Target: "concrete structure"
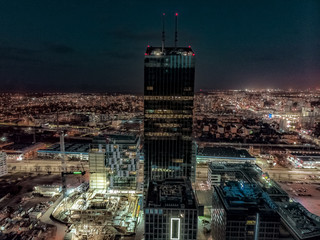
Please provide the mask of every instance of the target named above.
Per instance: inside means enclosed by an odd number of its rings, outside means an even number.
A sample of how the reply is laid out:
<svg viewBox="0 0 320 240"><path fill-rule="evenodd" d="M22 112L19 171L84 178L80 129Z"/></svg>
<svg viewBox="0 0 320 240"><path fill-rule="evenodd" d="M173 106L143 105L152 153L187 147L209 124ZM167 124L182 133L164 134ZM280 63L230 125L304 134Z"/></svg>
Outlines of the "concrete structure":
<svg viewBox="0 0 320 240"><path fill-rule="evenodd" d="M174 239L185 240L194 240L197 238L198 206L190 181L182 179L169 179L161 181L152 181L150 183L146 198L145 213L145 240L153 239L154 240L170 240Z"/></svg>
<svg viewBox="0 0 320 240"><path fill-rule="evenodd" d="M6 153L2 152L0 152L0 177L6 175L8 172L7 168Z"/></svg>
<svg viewBox="0 0 320 240"><path fill-rule="evenodd" d="M34 193L47 197L53 197L55 195L59 194L61 191L61 186L57 185L39 185L34 187Z"/></svg>
<svg viewBox="0 0 320 240"><path fill-rule="evenodd" d="M68 223L73 224L74 237L81 239L86 236L86 239L111 239L109 240L119 239L121 236L132 235L135 231L138 220L139 211L138 207L138 198L135 196L129 196L131 197L108 194L104 191L91 189L75 199L71 205L69 210Z"/></svg>
<svg viewBox="0 0 320 240"><path fill-rule="evenodd" d="M235 182L230 181L223 186L215 186L213 194L212 215L212 237L216 240L229 240L233 239L242 240L273 240L279 238L280 217L274 209L275 206L267 195L255 184L251 184L243 181Z"/></svg>

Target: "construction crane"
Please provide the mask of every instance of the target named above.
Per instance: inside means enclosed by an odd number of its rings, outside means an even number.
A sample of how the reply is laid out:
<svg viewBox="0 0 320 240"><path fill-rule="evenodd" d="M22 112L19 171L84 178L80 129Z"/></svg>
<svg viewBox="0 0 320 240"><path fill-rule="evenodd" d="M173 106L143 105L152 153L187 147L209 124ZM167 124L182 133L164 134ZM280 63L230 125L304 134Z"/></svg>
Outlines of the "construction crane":
<svg viewBox="0 0 320 240"><path fill-rule="evenodd" d="M84 171L83 165L82 167L82 171L71 171L67 172L66 162L65 155L65 143L64 138L65 134L63 130L60 133L60 143L61 161L61 165L62 169L61 173L62 181L62 188L63 198L65 199L67 195L66 174L67 175L76 175L78 174L85 175L86 171Z"/></svg>

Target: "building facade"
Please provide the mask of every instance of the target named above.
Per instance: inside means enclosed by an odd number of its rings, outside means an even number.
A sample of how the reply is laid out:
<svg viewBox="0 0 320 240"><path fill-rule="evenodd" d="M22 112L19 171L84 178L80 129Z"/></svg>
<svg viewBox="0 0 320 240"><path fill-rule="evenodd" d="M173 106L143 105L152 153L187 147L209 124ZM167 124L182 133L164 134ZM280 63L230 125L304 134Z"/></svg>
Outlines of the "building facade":
<svg viewBox="0 0 320 240"><path fill-rule="evenodd" d="M212 238L216 240L274 240L279 239L280 217L274 209L274 206L270 198L259 189L256 185L243 182L229 182L224 186L215 186L213 194L212 217Z"/></svg>
<svg viewBox="0 0 320 240"><path fill-rule="evenodd" d="M137 180L139 167L140 149L140 139L138 136L130 135L108 135L108 143L106 146L106 166L111 170L110 179L110 189L114 189L121 190L125 189L130 190L136 190L137 186Z"/></svg>
<svg viewBox="0 0 320 240"><path fill-rule="evenodd" d="M194 94L195 62L194 53L191 48L177 47L167 47L163 48L157 47L148 47L145 54L144 67L144 168L145 186L147 186L149 180L160 180L168 178L177 178L184 177L191 178L193 161L192 158L192 134L193 116Z"/></svg>
<svg viewBox="0 0 320 240"><path fill-rule="evenodd" d="M109 135L105 137L96 137L90 147L89 156L90 182L90 188L95 189L129 190L136 190L137 186L137 180L139 167L140 137L133 135Z"/></svg>
<svg viewBox="0 0 320 240"><path fill-rule="evenodd" d="M0 152L0 177L6 175L8 173L6 157L6 153L4 152Z"/></svg>
<svg viewBox="0 0 320 240"><path fill-rule="evenodd" d="M90 188L93 189L105 190L107 189L109 185L108 178L108 170L106 166L106 141L105 137L96 137L98 138L94 138L92 144L90 145L89 156L89 165L90 179L89 184L90 182Z"/></svg>
<svg viewBox="0 0 320 240"><path fill-rule="evenodd" d="M174 239L179 240L193 240L197 239L198 208L196 199L189 180L181 179L169 179L161 181L152 181L149 186L145 208L145 240L170 240Z"/></svg>

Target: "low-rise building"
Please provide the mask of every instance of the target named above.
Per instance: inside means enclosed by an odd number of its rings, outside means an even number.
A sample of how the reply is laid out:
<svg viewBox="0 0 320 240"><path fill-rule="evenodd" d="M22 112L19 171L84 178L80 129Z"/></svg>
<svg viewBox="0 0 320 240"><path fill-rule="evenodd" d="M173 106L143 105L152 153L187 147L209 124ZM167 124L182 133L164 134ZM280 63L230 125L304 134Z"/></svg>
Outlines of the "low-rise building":
<svg viewBox="0 0 320 240"><path fill-rule="evenodd" d="M71 142L69 143L65 143L65 153L66 159L71 160L81 160L88 161L89 153L89 144L87 143L83 143ZM56 144L50 146L44 149L41 149L37 151L39 159L40 158L42 158L57 159L61 157L60 143L56 143Z"/></svg>
<svg viewBox="0 0 320 240"><path fill-rule="evenodd" d="M251 156L247 150L243 149L238 149L230 147L202 147L204 148L199 148L197 152L197 162L212 162L233 163L239 163L244 162L255 163L255 157Z"/></svg>
<svg viewBox="0 0 320 240"><path fill-rule="evenodd" d="M33 158L37 156L37 151L40 149L45 147L45 144L43 143L26 144L18 143L12 143L12 144L4 146L2 149L3 152L7 153L7 159L10 160L23 161L21 160Z"/></svg>
<svg viewBox="0 0 320 240"><path fill-rule="evenodd" d="M294 167L299 168L320 168L320 154L304 154L294 153L290 153L289 155L288 153L287 159Z"/></svg>
<svg viewBox="0 0 320 240"><path fill-rule="evenodd" d="M239 235L239 231L234 232L234 227L240 227L240 225L234 223L230 223L230 233L226 232L230 235L225 235L220 231L227 222L227 215L226 206L238 205L239 210L256 202L253 207L249 212L253 210L257 212L263 211L263 208L258 211L256 207L262 202L274 211L274 215L280 216L280 224L292 235L291 239L300 240L316 240L320 239L320 217L311 213L299 203L290 197L276 182L269 178L267 173L263 173L258 166L249 164L211 164L212 171L221 175L221 179L220 184L213 184L214 194L214 200L212 217L213 225L213 233L214 239L274 239L276 232L271 233L266 230L263 235L270 238L263 238L260 234L260 230L257 238L245 238ZM253 214L251 219L246 220L253 221L262 220L262 215ZM245 215L245 213L236 216L233 222ZM274 228L274 225L269 225L269 227ZM252 186L252 190L246 190ZM263 227L260 222L260 229ZM257 230L252 233L255 234Z"/></svg>

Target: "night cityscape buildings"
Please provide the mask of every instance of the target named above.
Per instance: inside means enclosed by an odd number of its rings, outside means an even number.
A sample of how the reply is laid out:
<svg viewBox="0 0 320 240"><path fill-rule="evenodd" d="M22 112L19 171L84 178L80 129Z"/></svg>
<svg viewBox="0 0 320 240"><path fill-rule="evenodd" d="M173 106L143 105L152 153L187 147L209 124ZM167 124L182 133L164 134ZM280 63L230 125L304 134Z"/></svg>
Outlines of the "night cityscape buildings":
<svg viewBox="0 0 320 240"><path fill-rule="evenodd" d="M320 24L319 17L320 1L260 1L244 2L236 0L207 2L203 4L193 1L163 1L156 6L144 0L123 2L119 1L98 1L94 3L75 1L29 3L4 0L0 4L1 25L0 37L0 240L192 240L320 240L320 123L319 48ZM162 13L162 45L159 40L154 21L160 8L170 12L173 22ZM173 9L180 9L182 14L181 37L178 44L178 13L172 14ZM174 34L166 34L165 26L174 30Z"/></svg>

